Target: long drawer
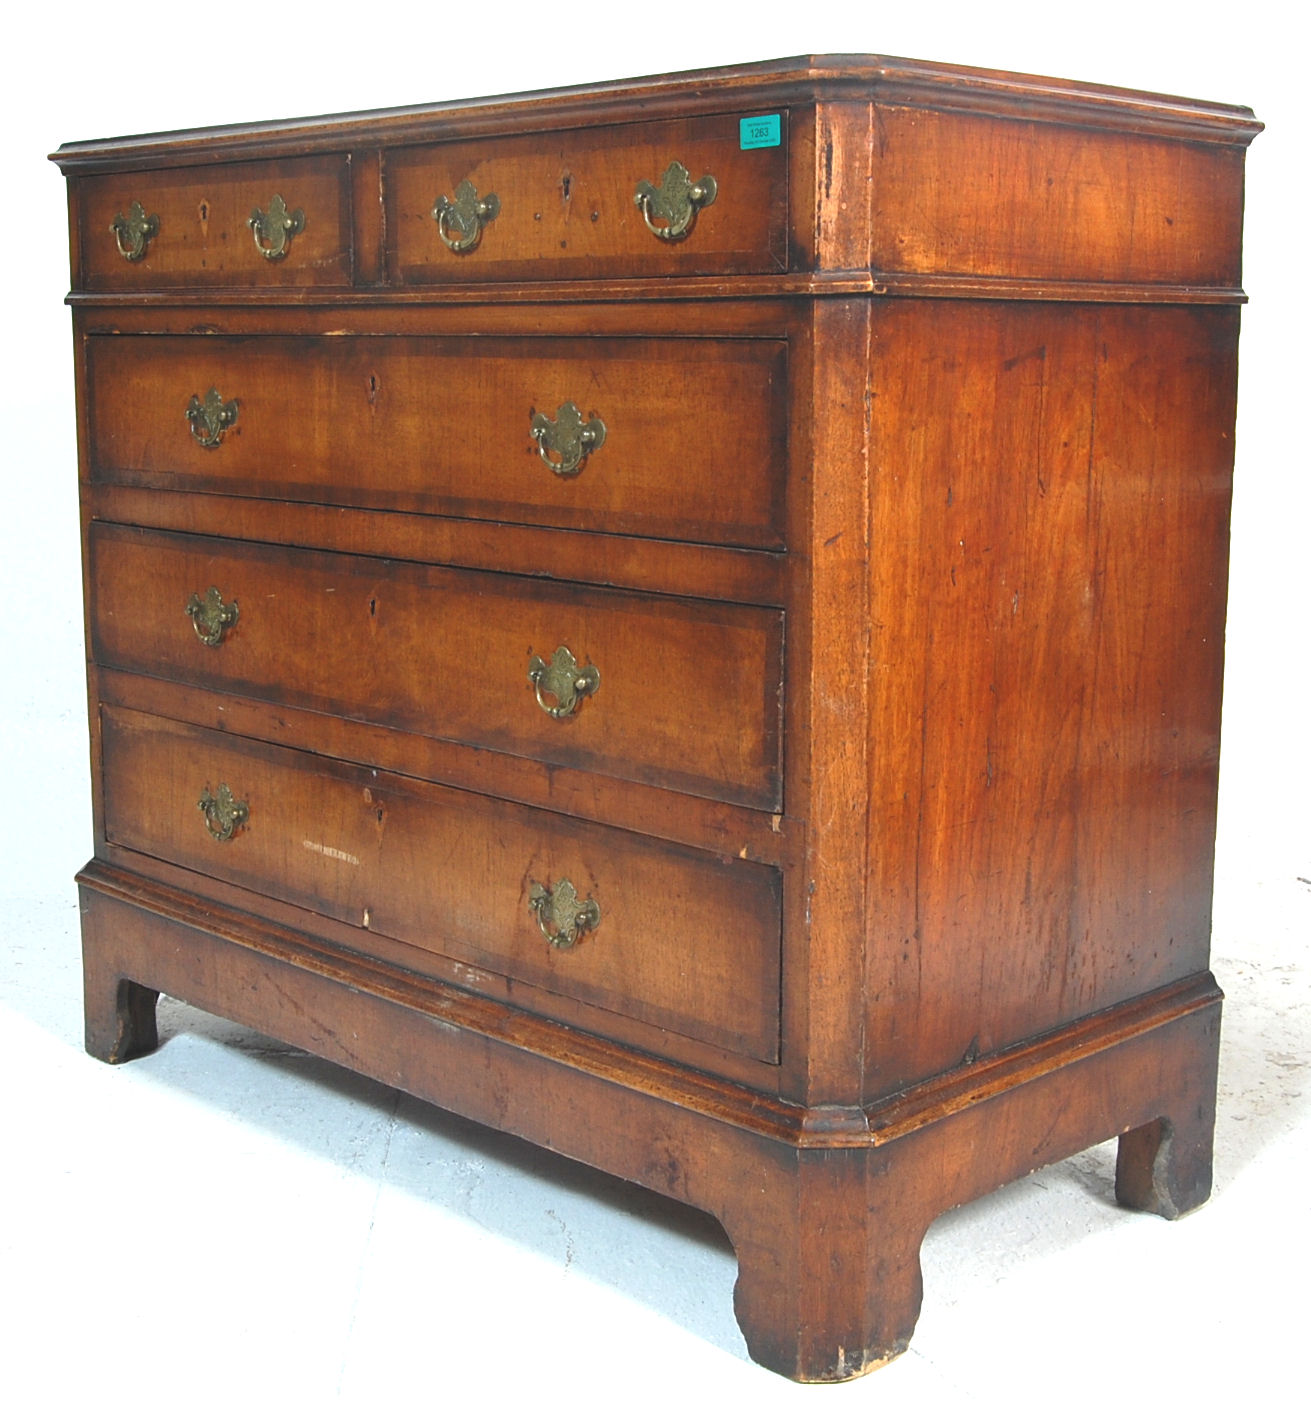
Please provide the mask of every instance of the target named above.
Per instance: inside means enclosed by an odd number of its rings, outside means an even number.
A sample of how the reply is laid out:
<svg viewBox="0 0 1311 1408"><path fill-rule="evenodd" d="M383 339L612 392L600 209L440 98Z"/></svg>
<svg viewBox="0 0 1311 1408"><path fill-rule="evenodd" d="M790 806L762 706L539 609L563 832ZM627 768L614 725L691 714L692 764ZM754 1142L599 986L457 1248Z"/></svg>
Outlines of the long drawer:
<svg viewBox="0 0 1311 1408"><path fill-rule="evenodd" d="M758 115L738 113L402 148L387 153L385 191L389 281L406 285L489 280L775 272L787 267L787 113ZM759 117L744 128L743 117Z"/></svg>
<svg viewBox="0 0 1311 1408"><path fill-rule="evenodd" d="M787 392L784 342L774 340L497 337L256 337L96 336L87 341L92 476L99 481L422 512L750 547L782 546Z"/></svg>
<svg viewBox="0 0 1311 1408"><path fill-rule="evenodd" d="M352 218L348 159L343 153L320 156L91 176L79 182L81 284L88 289L124 291L186 287L264 288L350 285L352 278Z"/></svg>
<svg viewBox="0 0 1311 1408"><path fill-rule="evenodd" d="M721 800L774 809L781 801L782 617L768 608L688 601L518 577L96 524L89 538L93 654L98 664L325 712Z"/></svg>
<svg viewBox="0 0 1311 1408"><path fill-rule="evenodd" d="M539 988L765 1062L779 1059L780 877L773 867L721 858L546 812L405 779L130 711L106 708L102 710L103 770L107 841L520 981L515 998L530 1009Z"/></svg>

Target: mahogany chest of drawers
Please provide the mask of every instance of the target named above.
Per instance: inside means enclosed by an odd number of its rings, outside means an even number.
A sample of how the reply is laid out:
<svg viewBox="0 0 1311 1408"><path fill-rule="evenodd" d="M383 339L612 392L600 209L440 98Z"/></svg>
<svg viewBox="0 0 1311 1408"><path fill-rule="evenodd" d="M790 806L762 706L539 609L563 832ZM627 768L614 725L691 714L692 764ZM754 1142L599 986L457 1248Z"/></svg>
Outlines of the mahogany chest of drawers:
<svg viewBox="0 0 1311 1408"><path fill-rule="evenodd" d="M810 58L481 102L70 145L54 156L69 178L96 843L81 882L88 1050L116 1062L152 1049L158 991L232 1017L457 1111L711 1211L740 1258L736 1308L752 1356L799 1380L850 1378L905 1349L919 1308L919 1241L941 1210L1116 1134L1120 1201L1174 1217L1208 1196L1220 998L1207 965L1238 320L1243 154L1259 127L1246 109L899 60Z"/></svg>

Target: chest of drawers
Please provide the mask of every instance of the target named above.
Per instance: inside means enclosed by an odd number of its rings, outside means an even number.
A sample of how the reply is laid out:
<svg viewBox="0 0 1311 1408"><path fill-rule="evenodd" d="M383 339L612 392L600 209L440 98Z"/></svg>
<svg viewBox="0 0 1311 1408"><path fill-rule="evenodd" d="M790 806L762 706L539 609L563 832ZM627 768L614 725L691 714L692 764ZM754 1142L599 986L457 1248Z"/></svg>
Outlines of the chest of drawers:
<svg viewBox="0 0 1311 1408"><path fill-rule="evenodd" d="M69 178L96 842L81 883L88 1050L113 1062L150 1051L161 990L715 1214L739 1254L737 1313L752 1356L798 1380L851 1378L905 1349L919 1308L919 1241L941 1210L1116 1134L1120 1201L1175 1217L1208 1193L1220 997L1207 966L1238 315L1243 149L1260 128L1245 109L898 60L813 58L474 103L71 145L54 156Z"/></svg>

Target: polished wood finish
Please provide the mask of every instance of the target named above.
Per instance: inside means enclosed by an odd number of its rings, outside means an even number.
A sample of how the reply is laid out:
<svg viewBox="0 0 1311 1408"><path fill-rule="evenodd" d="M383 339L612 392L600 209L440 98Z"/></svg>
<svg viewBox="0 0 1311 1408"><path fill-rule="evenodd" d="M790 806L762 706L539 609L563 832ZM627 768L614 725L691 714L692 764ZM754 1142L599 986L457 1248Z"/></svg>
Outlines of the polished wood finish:
<svg viewBox="0 0 1311 1408"><path fill-rule="evenodd" d="M155 995L163 990L713 1213L740 1258L736 1308L752 1356L798 1380L849 1379L904 1350L919 1310L919 1241L940 1211L1100 1140L1120 1136L1116 1195L1125 1206L1178 1217L1208 1194L1221 997L1207 969L1240 271L1243 149L1260 128L1245 108L873 57L812 58L513 98L72 146L56 154L70 179L96 844L81 881L88 1050L114 1062L153 1048ZM294 259L251 273L235 244L164 243L202 187L245 228L251 173L316 171L339 195L310 287ZM652 237L631 197L676 158L720 187L685 241ZM542 464L529 429L568 399L607 424L607 439L567 481ZM527 662L562 645L601 671L600 690L562 720L537 706ZM528 898L564 875L601 906L598 928L560 952L540 932ZM502 207L467 254L442 246L431 205L467 176ZM122 260L99 210L146 191L172 213L148 259ZM240 412L217 448L194 444L182 411L213 384ZM214 585L241 610L220 646L199 642L183 607ZM225 781L250 810L229 841L213 840L196 801ZM778 114L779 145L742 151L739 117Z"/></svg>
<svg viewBox="0 0 1311 1408"><path fill-rule="evenodd" d="M876 375L897 388L895 407L878 419L872 514L885 535L871 581L876 640L871 678L869 804L871 901L866 918L869 942L868 1095L924 1078L978 1050L993 1050L1207 966L1224 620L1237 315L1228 309L1057 308L937 302L889 306L876 334Z"/></svg>
<svg viewBox="0 0 1311 1408"><path fill-rule="evenodd" d="M560 133L546 144L538 135L400 149L388 153L385 220L394 234L388 266L389 281L400 286L510 278L570 278L585 270L587 275L658 277L669 273L696 274L768 272L787 267L787 133L781 133L779 145L743 151L739 144L739 123L748 111L691 120L651 122ZM634 198L639 181L658 185L672 161L681 162L694 182L709 173L720 187L716 200L697 214L695 235L683 245L663 242L648 229ZM452 193L467 178L480 194L496 193L501 207L474 250L460 255L444 247L430 213L436 197Z"/></svg>
<svg viewBox="0 0 1311 1408"><path fill-rule="evenodd" d="M876 106L873 113L875 161L869 230L871 267L888 272L1191 286L1236 287L1240 282L1242 148L1158 142L1137 133L1091 134L1077 127L1052 130L1036 123ZM1008 211L1005 221L994 218L998 207Z"/></svg>
<svg viewBox="0 0 1311 1408"><path fill-rule="evenodd" d="M778 1058L779 932L777 871L745 860L729 862L610 828L538 815L524 808L245 740L209 734L165 719L105 709L103 774L110 844L170 861L519 981L519 1005L533 1007L532 988L540 987L769 1062ZM564 878L600 906L600 924L567 950L544 941L528 902L533 882L552 885ZM223 782L249 807L249 819L228 842L214 841L196 804L201 793Z"/></svg>
<svg viewBox="0 0 1311 1408"><path fill-rule="evenodd" d="M88 357L94 478L100 482L433 513L498 522L541 524L750 547L781 548L786 434L786 343L772 340L595 338L552 339L495 337L310 339L116 336L90 339ZM544 463L530 429L538 411L554 422L567 401L605 425L605 439L573 476L561 476ZM212 451L196 441L182 415L192 395L203 396L211 385L239 405L237 422Z"/></svg>
<svg viewBox="0 0 1311 1408"><path fill-rule="evenodd" d="M146 173L133 172L89 178L79 195L81 265L86 288L100 290L190 287L257 288L272 286L340 286L352 283L351 195L347 160L341 154L304 159L250 162L217 171L210 166ZM247 223L255 207L265 211L278 193L290 208L305 211L304 231L294 236L284 258L270 261L260 253ZM120 255L111 226L119 212L125 212L134 200L159 221L159 230L140 261L130 264Z"/></svg>
<svg viewBox="0 0 1311 1408"><path fill-rule="evenodd" d="M740 1261L734 1305L752 1357L778 1372L806 1381L843 1380L877 1367L906 1349L922 1297L918 1246L934 1215L1026 1173L1119 1133L1122 1153L1116 1193L1125 1204L1175 1218L1209 1194L1220 994L1205 980L1142 1002L1025 1052L1023 1073L972 1070L928 1111L914 1099L873 1112L876 1122L809 1119L724 1084L708 1088L689 1073L545 1024L472 994L415 983L240 914L190 902L184 894L94 864L81 874L88 1049L103 1060L125 1060L153 1049L153 984L460 1113L519 1134L711 1213L725 1226ZM353 1024L368 1026L368 1043L342 1039Z"/></svg>
<svg viewBox="0 0 1311 1408"><path fill-rule="evenodd" d="M282 702L704 796L774 808L781 794L782 619L775 610L587 589L498 573L476 573L96 525L89 541L94 604L93 655L102 664ZM566 717L554 718L539 705L528 671L533 657L547 660L561 644L600 674L600 686ZM217 647L202 644L185 612L187 601L216 583L240 616Z"/></svg>
<svg viewBox="0 0 1311 1408"><path fill-rule="evenodd" d="M233 538L296 545L310 542L332 551L370 554L496 571L507 562L534 563L553 558L568 562L571 577L582 583L630 588L649 593L778 606L787 601L788 558L778 553L719 549L702 545L631 537L391 512L384 514L332 506L288 504L276 509L265 500L204 493L162 494L152 489L99 486L87 491L93 517L106 522L208 534L218 521Z"/></svg>

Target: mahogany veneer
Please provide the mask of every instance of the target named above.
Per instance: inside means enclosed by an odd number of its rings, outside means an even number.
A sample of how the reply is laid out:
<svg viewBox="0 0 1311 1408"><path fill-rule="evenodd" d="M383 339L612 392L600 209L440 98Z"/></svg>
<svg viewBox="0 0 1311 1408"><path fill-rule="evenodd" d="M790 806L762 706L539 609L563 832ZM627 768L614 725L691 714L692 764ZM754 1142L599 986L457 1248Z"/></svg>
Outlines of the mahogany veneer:
<svg viewBox="0 0 1311 1408"><path fill-rule="evenodd" d="M511 98L67 146L83 492L96 855L81 874L88 1050L112 1062L152 1050L161 990L714 1213L739 1253L738 1316L752 1356L798 1380L847 1379L904 1350L919 1310L919 1241L941 1210L1117 1134L1119 1201L1174 1218L1208 1196L1221 996L1207 968L1238 321L1243 149L1260 128L1247 109L897 59L810 58ZM648 205L675 160L695 202Z"/></svg>

